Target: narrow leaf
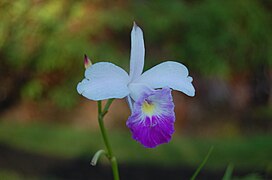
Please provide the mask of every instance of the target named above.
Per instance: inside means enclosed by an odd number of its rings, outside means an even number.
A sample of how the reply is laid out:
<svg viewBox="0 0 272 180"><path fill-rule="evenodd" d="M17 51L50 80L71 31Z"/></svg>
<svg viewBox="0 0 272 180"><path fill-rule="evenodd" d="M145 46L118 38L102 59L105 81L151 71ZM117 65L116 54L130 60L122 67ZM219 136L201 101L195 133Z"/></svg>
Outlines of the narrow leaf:
<svg viewBox="0 0 272 180"><path fill-rule="evenodd" d="M233 164L229 164L222 179L223 180L231 180L234 167L233 168Z"/></svg>
<svg viewBox="0 0 272 180"><path fill-rule="evenodd" d="M209 157L212 152L214 148L213 146L211 147L210 148L208 154L207 154L202 162L197 169L193 175L190 180L195 180L195 179L200 172L201 170L204 166L209 158Z"/></svg>

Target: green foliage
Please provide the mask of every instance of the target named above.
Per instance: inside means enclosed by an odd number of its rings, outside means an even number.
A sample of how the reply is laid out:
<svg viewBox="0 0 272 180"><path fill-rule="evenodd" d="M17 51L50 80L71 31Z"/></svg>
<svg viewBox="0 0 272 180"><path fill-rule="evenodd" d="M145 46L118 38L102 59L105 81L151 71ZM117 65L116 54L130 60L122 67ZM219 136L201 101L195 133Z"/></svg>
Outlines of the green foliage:
<svg viewBox="0 0 272 180"><path fill-rule="evenodd" d="M18 173L6 170L0 170L0 177L1 179L12 180L18 180L22 179L22 176L21 178L19 174L18 176Z"/></svg>
<svg viewBox="0 0 272 180"><path fill-rule="evenodd" d="M174 136L172 141L166 145L163 145L155 149L148 149L144 148L136 142L132 140L129 131L124 132L119 130L118 132L111 132L110 140L119 162L128 163L162 164L167 166L176 165L185 165L193 167L198 167L202 159L207 156L207 152L211 145L215 147L208 161L205 165L205 169L216 169L225 168L226 164L233 163L237 169L244 169L267 170L267 173L271 174L271 166L272 150L271 135L255 136L244 138L235 137L230 139L224 138L216 138L212 139L206 138L198 138ZM89 131L91 129L81 129L66 125L62 125L38 123L22 124L5 121L1 121L0 126L0 142L11 146L35 153L40 153L69 158L84 157L91 159L97 149L104 147L101 140L100 132Z"/></svg>
<svg viewBox="0 0 272 180"><path fill-rule="evenodd" d="M146 68L165 60L165 57L183 62L189 66L190 70L207 76L214 75L226 77L238 71L249 71L258 65L272 66L272 30L271 3L267 1L250 0L246 1L242 0L219 1L215 0L191 1L183 1L175 0L167 2L162 0L150 1L125 1L113 2L91 1L75 1L55 0L41 1L19 0L15 1L0 1L0 65L4 71L0 70L0 76L6 76L7 69L13 72L14 80L19 76L23 76L25 81L18 89L25 98L48 98L52 100L57 99L58 105L71 107L79 97L69 91L75 91L76 84L81 80L83 73L83 54L87 53L94 62L101 61L110 61L118 64L128 69L130 48L129 33L134 20L144 29L145 35L147 54ZM57 93L61 90L68 93ZM157 59L155 62L150 59Z"/></svg>
<svg viewBox="0 0 272 180"><path fill-rule="evenodd" d="M53 89L55 90L50 91L50 97L54 103L58 106L63 108L67 108L71 107L75 104L75 100L76 100L78 95L74 89L72 89L68 86L60 86L60 87Z"/></svg>
<svg viewBox="0 0 272 180"><path fill-rule="evenodd" d="M233 72L250 69L260 64L271 64L272 60L271 51L272 39L271 12L269 8L266 8L264 2L253 0L246 1L240 0L221 1L211 0L191 2L173 1L166 6L164 1L160 1L155 5L151 2L141 5L137 10L143 14L139 17L144 21L146 31L153 34L152 41L162 44L159 48L170 54L174 54L174 58L183 58L182 62L188 63L190 68L205 75L215 75L226 76Z"/></svg>
<svg viewBox="0 0 272 180"><path fill-rule="evenodd" d="M39 99L41 97L43 88L39 81L35 80L33 80L29 82L23 87L22 92L22 96L26 98L37 99Z"/></svg>
<svg viewBox="0 0 272 180"><path fill-rule="evenodd" d="M222 179L223 180L262 180L263 178L259 175L255 173L252 173L242 177L233 177L233 170L234 168L232 164L229 164Z"/></svg>
<svg viewBox="0 0 272 180"><path fill-rule="evenodd" d="M245 176L241 177L234 177L233 180L263 180L263 179L260 175L253 173L251 174L249 174Z"/></svg>

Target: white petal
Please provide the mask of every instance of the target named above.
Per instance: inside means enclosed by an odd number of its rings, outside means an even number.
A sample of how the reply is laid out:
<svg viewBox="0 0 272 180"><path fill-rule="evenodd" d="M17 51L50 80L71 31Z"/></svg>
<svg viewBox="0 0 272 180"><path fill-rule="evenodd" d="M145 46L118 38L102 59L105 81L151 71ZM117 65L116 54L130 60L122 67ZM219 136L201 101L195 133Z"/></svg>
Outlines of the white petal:
<svg viewBox="0 0 272 180"><path fill-rule="evenodd" d="M85 76L86 78L78 84L77 89L78 93L81 94L85 97L92 100L102 100L112 98L123 98L129 94L129 90L127 86L127 85L129 81L129 76L124 70L117 66L111 63L105 62L101 62L93 65L88 68L85 72Z"/></svg>
<svg viewBox="0 0 272 180"><path fill-rule="evenodd" d="M130 66L130 76L131 80L135 79L140 76L143 70L144 63L144 59L145 51L144 44L143 33L140 27L137 26L135 22L133 28L131 32L131 47Z"/></svg>
<svg viewBox="0 0 272 180"><path fill-rule="evenodd" d="M188 70L183 64L171 61L168 61L157 65L149 70L143 73L139 78L134 81L134 83L139 83L148 84L150 87L155 88L160 88L168 86L169 87L175 90L181 91L189 96L194 96L195 94L195 90L192 84L192 77L188 76Z"/></svg>
<svg viewBox="0 0 272 180"><path fill-rule="evenodd" d="M132 100L137 101L138 99L142 94L142 93L152 91L152 88L145 84L139 83L130 83L128 87L129 87L130 91L130 98L131 96Z"/></svg>

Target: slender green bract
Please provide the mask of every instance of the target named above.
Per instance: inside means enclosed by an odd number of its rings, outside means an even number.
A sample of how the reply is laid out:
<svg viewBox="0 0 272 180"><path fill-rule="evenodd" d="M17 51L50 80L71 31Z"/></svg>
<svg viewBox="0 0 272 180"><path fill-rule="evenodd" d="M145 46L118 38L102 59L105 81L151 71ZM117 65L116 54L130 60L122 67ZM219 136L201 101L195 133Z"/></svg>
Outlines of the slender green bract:
<svg viewBox="0 0 272 180"><path fill-rule="evenodd" d="M101 132L107 151L105 152L104 150L100 150L95 154L91 163L92 165L96 165L98 158L102 155L106 155L106 156L109 160L111 164L114 180L119 180L119 174L117 160L115 156L114 157L113 152L108 139L107 133L105 128L103 119L104 117L107 113L110 106L114 99L109 99L106 104L103 110L102 109L102 105L101 101L98 101L98 120Z"/></svg>
<svg viewBox="0 0 272 180"><path fill-rule="evenodd" d="M105 151L105 150L102 149L102 150L97 151L93 157L91 161L91 165L95 166L96 165L98 160L100 157L100 156L104 155L108 155L107 154Z"/></svg>

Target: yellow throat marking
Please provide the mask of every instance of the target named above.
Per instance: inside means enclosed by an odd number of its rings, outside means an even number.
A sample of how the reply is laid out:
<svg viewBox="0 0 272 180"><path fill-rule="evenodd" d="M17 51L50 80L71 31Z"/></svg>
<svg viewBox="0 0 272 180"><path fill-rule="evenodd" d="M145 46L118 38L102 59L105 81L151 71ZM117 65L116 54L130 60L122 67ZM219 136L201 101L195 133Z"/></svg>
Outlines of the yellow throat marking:
<svg viewBox="0 0 272 180"><path fill-rule="evenodd" d="M150 105L147 101L143 101L145 102L142 104L142 110L146 115L151 116L154 114L155 109L155 105L151 104Z"/></svg>

